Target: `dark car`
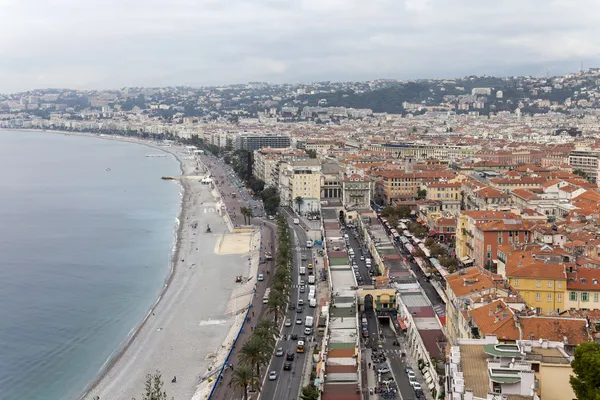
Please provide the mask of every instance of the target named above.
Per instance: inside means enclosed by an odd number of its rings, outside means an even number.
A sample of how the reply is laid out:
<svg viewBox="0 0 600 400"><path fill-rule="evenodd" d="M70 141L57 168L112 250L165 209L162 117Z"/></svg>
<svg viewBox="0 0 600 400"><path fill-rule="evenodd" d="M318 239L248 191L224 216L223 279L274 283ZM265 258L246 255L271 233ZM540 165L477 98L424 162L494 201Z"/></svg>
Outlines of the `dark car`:
<svg viewBox="0 0 600 400"><path fill-rule="evenodd" d="M288 352L286 356L286 360L291 361L293 361L295 357L295 353L291 352Z"/></svg>
<svg viewBox="0 0 600 400"><path fill-rule="evenodd" d="M288 362L284 363L284 365L283 370L287 370L287 371L291 370L292 363Z"/></svg>
<svg viewBox="0 0 600 400"><path fill-rule="evenodd" d="M296 333L292 333L290 336L291 340L297 340L298 336Z"/></svg>
<svg viewBox="0 0 600 400"><path fill-rule="evenodd" d="M298 307L296 310L297 313L302 313L303 311L303 307Z"/></svg>
<svg viewBox="0 0 600 400"><path fill-rule="evenodd" d="M292 303L290 303L288 307L289 310L293 310L295 309L295 305Z"/></svg>

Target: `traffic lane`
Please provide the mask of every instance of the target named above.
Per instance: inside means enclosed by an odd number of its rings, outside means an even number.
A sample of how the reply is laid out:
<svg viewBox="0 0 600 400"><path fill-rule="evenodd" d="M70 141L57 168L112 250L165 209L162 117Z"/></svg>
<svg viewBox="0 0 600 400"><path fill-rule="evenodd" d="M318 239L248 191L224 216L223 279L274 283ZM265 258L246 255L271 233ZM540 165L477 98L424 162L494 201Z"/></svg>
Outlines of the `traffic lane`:
<svg viewBox="0 0 600 400"><path fill-rule="evenodd" d="M374 309L369 311L364 311L367 319L367 323L369 338L369 344L372 349L377 349L379 344L379 332L377 323L377 319ZM362 320L361 322L361 336L362 334Z"/></svg>
<svg viewBox="0 0 600 400"><path fill-rule="evenodd" d="M383 344L384 349L389 362L399 390L403 400L410 400L417 399L416 393L414 391L407 376L405 368L406 366L400 352L400 347L393 345L393 342L397 339L395 333L387 326L382 329L385 340Z"/></svg>
<svg viewBox="0 0 600 400"><path fill-rule="evenodd" d="M405 259L404 264L413 271L416 276L419 283L425 292L432 305L444 304L438 293L426 277L420 267L416 264L408 260L408 255L402 250L397 246L397 249L400 255Z"/></svg>
<svg viewBox="0 0 600 400"><path fill-rule="evenodd" d="M362 254L361 250L362 248L361 244L356 237L355 237L351 229L347 228L344 230L348 233L350 246L354 251L354 261L358 265L359 269L359 274L363 280L363 284L370 284L371 280L365 260L361 261L360 258ZM351 231L350 233L347 232Z"/></svg>

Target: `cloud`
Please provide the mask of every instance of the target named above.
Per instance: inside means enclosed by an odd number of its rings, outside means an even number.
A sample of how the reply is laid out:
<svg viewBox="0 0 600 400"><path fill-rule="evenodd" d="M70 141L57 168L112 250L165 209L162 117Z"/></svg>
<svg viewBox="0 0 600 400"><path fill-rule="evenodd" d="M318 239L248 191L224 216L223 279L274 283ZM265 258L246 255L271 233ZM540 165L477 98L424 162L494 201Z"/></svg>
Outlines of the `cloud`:
<svg viewBox="0 0 600 400"><path fill-rule="evenodd" d="M153 0L0 0L0 93L44 87L110 88L134 85L210 85L252 81L289 82L324 80L364 80L384 77L402 79L478 74L528 74L549 69L558 73L576 69L582 59L589 65L600 63L600 4L595 0L504 0L500 3L469 0L300 0L172 0L168 2Z"/></svg>

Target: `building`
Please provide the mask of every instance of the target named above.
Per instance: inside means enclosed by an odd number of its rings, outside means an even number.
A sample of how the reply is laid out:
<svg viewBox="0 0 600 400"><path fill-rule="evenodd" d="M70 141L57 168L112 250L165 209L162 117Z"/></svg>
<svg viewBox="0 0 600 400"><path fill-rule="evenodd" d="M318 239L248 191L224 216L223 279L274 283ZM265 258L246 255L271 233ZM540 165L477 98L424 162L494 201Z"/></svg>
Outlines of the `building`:
<svg viewBox="0 0 600 400"><path fill-rule="evenodd" d="M427 185L442 180L449 180L455 177L454 172L440 171L413 172L411 173L399 170L385 170L373 173L373 177L377 179L375 189L375 197L385 204L392 204L392 202L399 200L413 199L417 197L419 190L425 189Z"/></svg>
<svg viewBox="0 0 600 400"><path fill-rule="evenodd" d="M283 161L289 161L304 160L310 157L303 151L296 150L289 148L281 149L267 148L263 148L254 152L252 173L255 177L265 182L265 186L275 186L278 184L279 174L279 164Z"/></svg>
<svg viewBox="0 0 600 400"><path fill-rule="evenodd" d="M474 226L472 239L469 237L466 245L472 252L470 253L475 265L495 272L498 246L507 243L511 244L526 243L531 240L529 231L531 223L524 221L520 218L515 216L511 218L482 222Z"/></svg>
<svg viewBox="0 0 600 400"><path fill-rule="evenodd" d="M275 148L287 148L291 146L291 140L290 136L279 134L253 133L243 132L237 134L235 138L235 149L238 150L255 151L266 147Z"/></svg>
<svg viewBox="0 0 600 400"><path fill-rule="evenodd" d="M575 170L582 170L590 180L595 183L599 183L600 162L599 164L600 151L588 149L575 149L569 153L569 165Z"/></svg>
<svg viewBox="0 0 600 400"><path fill-rule="evenodd" d="M343 168L338 163L330 162L323 162L321 169L322 178L321 183L321 200L333 203L338 203L342 201L343 193L343 186L342 182L343 178Z"/></svg>
<svg viewBox="0 0 600 400"><path fill-rule="evenodd" d="M318 211L320 207L321 193L321 164L318 159L309 159L285 162L280 163L279 182L279 186L281 201L282 204L293 207L302 213Z"/></svg>
<svg viewBox="0 0 600 400"><path fill-rule="evenodd" d="M536 310L536 314L555 315L565 310L565 297L567 286L567 269L569 264L564 255L555 253L549 246L524 248L519 248L509 244L498 247L497 261L498 273L506 278L511 286L520 294L529 307Z"/></svg>
<svg viewBox="0 0 600 400"><path fill-rule="evenodd" d="M600 310L600 269L590 268L580 266L576 267L570 266L567 270L567 294L565 297L565 309L572 310Z"/></svg>
<svg viewBox="0 0 600 400"><path fill-rule="evenodd" d="M346 209L357 208L369 208L372 195L373 182L363 176L356 174L352 174L348 176L345 176L342 182L342 203Z"/></svg>
<svg viewBox="0 0 600 400"><path fill-rule="evenodd" d="M462 198L462 186L460 182L454 183L437 182L428 184L426 190L427 190L426 197L428 200L432 200L440 202L440 211L447 211L455 215L459 215Z"/></svg>
<svg viewBox="0 0 600 400"><path fill-rule="evenodd" d="M572 359L565 350L563 342L544 340L538 341L520 340L512 344L497 343L497 338L491 335L481 339L460 339L457 346L452 346L446 365L446 382L445 393L452 399L475 400L525 399L540 400L569 400L576 397L568 380L573 373L570 363Z"/></svg>

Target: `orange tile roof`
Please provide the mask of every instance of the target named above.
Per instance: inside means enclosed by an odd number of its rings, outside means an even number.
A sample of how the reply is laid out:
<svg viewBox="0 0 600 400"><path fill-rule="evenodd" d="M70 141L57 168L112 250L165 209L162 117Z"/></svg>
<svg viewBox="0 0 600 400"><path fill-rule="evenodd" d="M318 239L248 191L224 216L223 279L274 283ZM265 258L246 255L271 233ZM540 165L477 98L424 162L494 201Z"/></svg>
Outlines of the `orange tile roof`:
<svg viewBox="0 0 600 400"><path fill-rule="evenodd" d="M518 188L520 189L515 189L511 191L513 194L526 200L535 200L539 199L539 196L531 192L530 190L526 189Z"/></svg>
<svg viewBox="0 0 600 400"><path fill-rule="evenodd" d="M510 262L506 266L506 277L525 278L542 278L558 280L566 280L566 271L565 264L555 264L545 263L541 261L537 261L532 258L525 257L522 262L515 260L513 261L517 261L517 266Z"/></svg>
<svg viewBox="0 0 600 400"><path fill-rule="evenodd" d="M490 186L488 186L475 191L475 195L484 198L500 198L509 197L509 196L501 191Z"/></svg>
<svg viewBox="0 0 600 400"><path fill-rule="evenodd" d="M581 267L582 266L573 269L574 272L567 272L568 281L567 282L567 290L573 290L600 291L600 270L596 269Z"/></svg>
<svg viewBox="0 0 600 400"><path fill-rule="evenodd" d="M496 220L483 222L477 225L476 228L482 231L528 231L531 225L529 222L521 220L520 218L516 218L511 221L515 221L515 223L508 223L512 220Z"/></svg>
<svg viewBox="0 0 600 400"><path fill-rule="evenodd" d="M508 212L488 210L465 210L460 213L476 220L493 219L518 219L518 216L516 214Z"/></svg>
<svg viewBox="0 0 600 400"><path fill-rule="evenodd" d="M523 333L523 339L528 340L533 337L534 340L545 339L550 341L563 342L566 337L569 345L574 346L588 341L591 339L586 328L586 319L574 319L568 318L531 316L533 317L520 317L519 320Z"/></svg>
<svg viewBox="0 0 600 400"><path fill-rule="evenodd" d="M476 292L493 288L496 286L491 276L487 273L485 273L477 267L471 267L449 275L446 277L447 285L450 286L456 296L461 297Z"/></svg>
<svg viewBox="0 0 600 400"><path fill-rule="evenodd" d="M497 300L489 304L479 307L468 312L471 317L479 329L481 335L496 335L499 340L519 340L519 331L514 322L514 312L501 300Z"/></svg>
<svg viewBox="0 0 600 400"><path fill-rule="evenodd" d="M563 182L562 180L558 179L553 179L548 181L547 181L542 184L541 186L545 188L547 188L549 187L560 183Z"/></svg>

